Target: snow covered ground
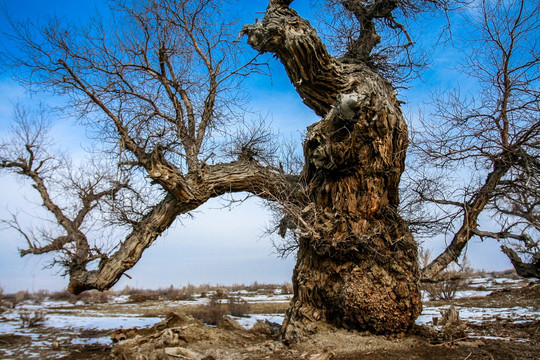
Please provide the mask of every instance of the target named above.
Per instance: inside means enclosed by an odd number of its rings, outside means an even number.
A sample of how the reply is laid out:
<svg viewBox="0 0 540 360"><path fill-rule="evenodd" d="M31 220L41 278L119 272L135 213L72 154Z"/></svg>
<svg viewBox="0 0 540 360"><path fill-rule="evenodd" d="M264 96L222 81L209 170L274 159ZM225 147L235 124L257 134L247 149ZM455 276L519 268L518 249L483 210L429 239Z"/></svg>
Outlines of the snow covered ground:
<svg viewBox="0 0 540 360"><path fill-rule="evenodd" d="M42 359L44 350L57 347L58 356L65 356L64 344L83 344L90 345L111 343L108 333L116 329L151 326L163 319L162 308L181 308L182 306L206 304L209 300L196 295L191 301L156 301L145 303L129 303L128 296L116 296L107 304L96 304L92 306L81 304L74 304L64 301L43 301L40 305L26 302L9 309L0 314L0 359ZM456 304L447 301L426 303L417 323L421 325L433 325L433 317L441 318L441 312L453 305L457 307L461 319L469 323L478 325L489 321L503 321L516 323L540 320L540 306L521 306L517 304L510 306L495 306L491 303L487 306L470 305L466 303L467 299L483 299L496 290L522 287L527 283L520 280L508 279L476 278L471 280L469 288L456 294ZM289 302L291 298L289 294L252 292L244 290L228 294L243 299L252 304L267 303L283 304ZM250 328L259 320L266 320L280 324L285 317L281 312L273 314L254 314L236 319L243 327ZM44 321L37 327L22 327L21 314L31 314L43 312ZM18 339L22 342L19 348L8 344L10 339ZM471 337L482 336L471 333Z"/></svg>

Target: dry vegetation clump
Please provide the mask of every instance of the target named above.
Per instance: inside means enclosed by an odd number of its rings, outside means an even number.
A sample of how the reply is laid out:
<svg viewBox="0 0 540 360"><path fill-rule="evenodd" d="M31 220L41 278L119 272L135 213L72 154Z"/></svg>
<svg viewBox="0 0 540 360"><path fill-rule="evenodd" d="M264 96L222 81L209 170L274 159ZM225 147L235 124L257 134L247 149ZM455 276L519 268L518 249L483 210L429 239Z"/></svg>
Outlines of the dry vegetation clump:
<svg viewBox="0 0 540 360"><path fill-rule="evenodd" d="M497 279L500 278L506 278L514 280L518 280L522 278L517 274L515 269L513 268L511 269L507 269L509 270L491 272L487 273L487 276Z"/></svg>
<svg viewBox="0 0 540 360"><path fill-rule="evenodd" d="M225 285L215 284L217 285L204 284L196 286L191 284L176 289L173 285L166 288L160 288L156 290L144 289L138 289L127 286L116 294L121 295L129 295L129 302L136 302L165 300L177 301L184 300L193 300L197 297L204 298L211 297L215 297L219 299L227 299L231 297L230 294L244 291L255 294L261 294L271 296L275 294L292 294L293 291L292 284L288 283L280 284L263 284L255 282L250 285L241 284Z"/></svg>
<svg viewBox="0 0 540 360"><path fill-rule="evenodd" d="M444 277L440 280L438 282L432 283L423 284L422 288L427 294L430 301L445 300L451 300L455 298L457 292L465 289L469 283L466 277L458 272L448 271L443 274Z"/></svg>
<svg viewBox="0 0 540 360"><path fill-rule="evenodd" d="M428 299L431 301L446 300L451 300L455 298L457 292L466 289L470 282L470 280L476 273L469 263L465 256L460 264L454 263L445 270L441 272L433 282L422 283L421 290L427 293ZM424 269L431 261L431 252L422 248L419 251L419 262Z"/></svg>
<svg viewBox="0 0 540 360"><path fill-rule="evenodd" d="M22 327L36 327L42 325L46 319L45 314L44 312L40 310L35 310L37 311L27 312L22 312L18 315L22 323Z"/></svg>
<svg viewBox="0 0 540 360"><path fill-rule="evenodd" d="M185 287L178 289L174 288L172 284L169 288L159 288L156 292L159 296L161 300L169 300L173 301L186 300L193 300L193 290Z"/></svg>
<svg viewBox="0 0 540 360"><path fill-rule="evenodd" d="M74 304L80 301L86 304L102 304L107 303L111 300L114 293L110 291L103 291L93 290L84 292L78 295L74 295L65 290L50 293L46 296L49 300L56 301L67 301Z"/></svg>
<svg viewBox="0 0 540 360"><path fill-rule="evenodd" d="M4 304L9 307L14 308L19 304L23 302L24 301L30 300L32 299L31 294L27 291L19 291L15 293L3 295L2 299Z"/></svg>
<svg viewBox="0 0 540 360"><path fill-rule="evenodd" d="M127 286L116 294L121 295L128 295L129 302L142 302L147 301L168 300L172 301L189 300L194 300L195 288L192 284L187 286L188 287L176 288L172 284L170 287L164 288L160 288L156 290L144 289L138 289Z"/></svg>
<svg viewBox="0 0 540 360"><path fill-rule="evenodd" d="M231 296L229 296L227 300L228 300L228 306L229 314L233 316L243 317L247 315L250 311L250 306L247 301L239 297Z"/></svg>
<svg viewBox="0 0 540 360"><path fill-rule="evenodd" d="M112 296L112 294L108 291L103 291L103 292L95 290L91 290L93 291L88 291L81 294L77 296L77 301L82 301L86 304L102 304L107 303L111 300Z"/></svg>
<svg viewBox="0 0 540 360"><path fill-rule="evenodd" d="M128 301L134 303L138 303L148 301L155 301L159 300L159 295L155 293L139 293L137 294L133 294L129 295Z"/></svg>
<svg viewBox="0 0 540 360"><path fill-rule="evenodd" d="M49 300L54 301L67 301L71 303L75 303L77 301L76 299L77 297L66 290L61 290L63 291L56 291L49 294Z"/></svg>
<svg viewBox="0 0 540 360"><path fill-rule="evenodd" d="M250 313L251 307L246 301L239 297L231 296L222 297L221 294L215 293L217 294L212 295L208 304L199 306L188 310L188 314L201 321L209 325L218 325L223 317L223 316L228 315L243 317Z"/></svg>

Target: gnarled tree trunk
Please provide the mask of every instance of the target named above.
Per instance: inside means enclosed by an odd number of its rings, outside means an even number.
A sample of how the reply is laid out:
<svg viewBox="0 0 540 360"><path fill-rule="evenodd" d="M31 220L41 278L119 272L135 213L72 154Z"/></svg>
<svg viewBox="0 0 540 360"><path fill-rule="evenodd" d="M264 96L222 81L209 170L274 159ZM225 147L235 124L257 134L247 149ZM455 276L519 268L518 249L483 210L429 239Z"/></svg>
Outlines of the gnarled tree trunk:
<svg viewBox="0 0 540 360"><path fill-rule="evenodd" d="M421 299L418 287L419 269L417 258L417 245L404 222L397 213L399 180L404 168L404 160L408 139L407 130L394 89L385 79L364 64L347 62L330 56L314 29L293 10L288 7L289 1L271 1L262 22L243 28L250 44L259 51L273 53L280 59L303 101L324 119L310 127L304 144L305 166L302 175L311 204L302 212L302 222L310 227L300 239L300 245L293 277L294 298L283 325L284 337L296 339L330 325L346 328L373 331L379 333L393 333L408 330L421 311Z"/></svg>

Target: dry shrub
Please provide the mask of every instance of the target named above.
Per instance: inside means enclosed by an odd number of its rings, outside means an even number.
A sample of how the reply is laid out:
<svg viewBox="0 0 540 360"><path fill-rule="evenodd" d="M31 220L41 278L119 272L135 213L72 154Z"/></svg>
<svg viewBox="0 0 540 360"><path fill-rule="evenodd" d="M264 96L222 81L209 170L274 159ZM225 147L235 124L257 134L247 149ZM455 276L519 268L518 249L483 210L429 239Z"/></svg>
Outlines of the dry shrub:
<svg viewBox="0 0 540 360"><path fill-rule="evenodd" d="M137 290L133 288L128 285L126 285L122 290L118 291L118 294L121 295L130 295L138 292Z"/></svg>
<svg viewBox="0 0 540 360"><path fill-rule="evenodd" d="M516 272L514 268L502 271L489 272L488 275L492 278L496 278L494 279L501 278L507 278L517 280L522 278L516 273Z"/></svg>
<svg viewBox="0 0 540 360"><path fill-rule="evenodd" d="M150 301L154 301L159 300L159 295L155 293L139 293L137 294L133 294L129 295L129 302L137 303L141 302Z"/></svg>
<svg viewBox="0 0 540 360"><path fill-rule="evenodd" d="M246 287L246 290L253 292L257 292L259 294L274 295L276 290L281 288L281 285L272 284L258 283L256 280L254 283L249 286Z"/></svg>
<svg viewBox="0 0 540 360"><path fill-rule="evenodd" d="M158 289L157 293L160 297L160 299L165 300L179 301L180 300L192 300L193 298L191 289L187 290L184 289L186 288L178 289L174 288L172 285L168 288L162 288Z"/></svg>
<svg viewBox="0 0 540 360"><path fill-rule="evenodd" d="M445 300L451 300L455 298L457 292L465 289L470 282L469 280L475 273L466 257L464 256L461 262L461 264L453 263L445 270L440 273L437 277L436 282L428 283L423 283L421 287L427 294L430 301ZM419 262L424 269L430 262L431 255L430 251L420 248L419 253Z"/></svg>
<svg viewBox="0 0 540 360"><path fill-rule="evenodd" d="M468 271L458 270L448 270L440 273L439 281L432 283L423 284L422 289L426 291L430 301L445 300L451 300L455 298L457 292L465 289L469 283Z"/></svg>
<svg viewBox="0 0 540 360"><path fill-rule="evenodd" d="M461 287L460 280L452 279L454 280L442 280L436 283L424 284L423 288L427 293L428 297L430 301L445 300L450 300L454 299L457 292Z"/></svg>
<svg viewBox="0 0 540 360"><path fill-rule="evenodd" d="M226 288L220 287L215 289L215 294L212 296L215 297L218 299L226 299L228 295L227 290Z"/></svg>
<svg viewBox="0 0 540 360"><path fill-rule="evenodd" d="M73 303L77 302L77 296L74 295L70 293L66 290L61 290L63 291L58 291L54 292L49 295L49 299L53 301L67 301Z"/></svg>
<svg viewBox="0 0 540 360"><path fill-rule="evenodd" d="M174 301L189 301L194 300L193 295L191 294L185 293L180 290L177 291L177 292L164 297L164 299L166 299Z"/></svg>
<svg viewBox="0 0 540 360"><path fill-rule="evenodd" d="M33 301L39 304L41 304L45 299L49 297L49 292L46 290L41 289L36 292L32 293L31 296Z"/></svg>
<svg viewBox="0 0 540 360"><path fill-rule="evenodd" d="M224 299L220 298L218 294L214 294L210 299L209 303L194 309L190 310L189 314L209 325L218 325L225 314L226 315L239 316L239 317L246 316L250 311L250 305L243 299L239 297L229 296Z"/></svg>
<svg viewBox="0 0 540 360"><path fill-rule="evenodd" d="M53 301L67 301L71 303L75 303L81 301L87 304L102 303L106 303L110 301L111 297L111 292L107 291L102 292L97 290L93 290L84 292L78 295L74 295L70 293L66 290L54 292L48 295L49 299Z"/></svg>
<svg viewBox="0 0 540 360"><path fill-rule="evenodd" d="M77 301L82 301L86 304L93 304L100 303L98 304L107 303L110 301L111 297L110 293L106 291L102 292L97 290L91 290L93 291L89 291L82 293L77 297Z"/></svg>
<svg viewBox="0 0 540 360"><path fill-rule="evenodd" d="M15 302L18 303L19 303L26 300L30 300L31 298L31 296L29 292L27 291L18 291L15 295Z"/></svg>
<svg viewBox="0 0 540 360"><path fill-rule="evenodd" d="M44 312L40 310L35 310L37 311L29 312L21 312L19 316L22 323L22 327L34 327L42 325L42 324L46 319Z"/></svg>
<svg viewBox="0 0 540 360"><path fill-rule="evenodd" d="M17 293L13 294L8 294L3 297L4 301L5 299L11 308L15 308L17 305L24 301L32 299L31 298L30 293L27 291L18 291Z"/></svg>
<svg viewBox="0 0 540 360"><path fill-rule="evenodd" d="M250 312L251 308L248 302L245 300L239 297L228 297L228 306L229 314L233 316L244 317Z"/></svg>
<svg viewBox="0 0 540 360"><path fill-rule="evenodd" d="M292 284L287 282L287 283L282 284L280 290L281 288L281 294L293 294L293 288Z"/></svg>
<svg viewBox="0 0 540 360"><path fill-rule="evenodd" d="M225 305L216 296L212 296L209 303L205 305L199 307L190 311L190 315L191 315L195 318L200 320L209 325L218 325L222 317L227 313Z"/></svg>

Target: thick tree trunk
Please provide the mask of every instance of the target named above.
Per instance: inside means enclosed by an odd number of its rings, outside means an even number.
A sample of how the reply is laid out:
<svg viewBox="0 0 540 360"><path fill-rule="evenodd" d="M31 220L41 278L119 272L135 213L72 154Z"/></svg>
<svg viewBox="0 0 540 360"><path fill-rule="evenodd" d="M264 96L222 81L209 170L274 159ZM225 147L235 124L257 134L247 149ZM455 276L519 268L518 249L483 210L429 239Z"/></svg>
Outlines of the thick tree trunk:
<svg viewBox="0 0 540 360"><path fill-rule="evenodd" d="M396 212L398 201L398 185L403 166L404 155L407 143L407 130L395 102L392 107L380 106L374 96L356 101L355 115L349 118L343 117L343 109L349 102L343 98L323 121L310 128L304 147L306 162L303 176L310 189L314 210L305 215L305 220L313 225L315 236L301 238L294 276L295 297L283 328L286 338L296 338L313 331L325 323L346 328L367 330L382 333L406 331L421 312L421 302L417 284L419 273L417 261L417 246L403 221Z"/></svg>
<svg viewBox="0 0 540 360"><path fill-rule="evenodd" d="M243 27L249 43L258 51L275 53L284 65L291 80L305 103L324 119L308 128L308 134L304 146L306 164L302 176L311 202L302 213L302 222L310 225L301 239L293 277L294 298L283 325L284 336L289 339L296 339L325 327L331 326L385 333L393 333L408 330L421 311L421 299L418 287L419 269L417 258L417 245L404 222L397 213L399 180L404 168L404 160L408 140L407 129L393 88L386 80L363 64L348 64L330 56L313 28L286 5L291 1L271 1L263 21L255 25Z"/></svg>

